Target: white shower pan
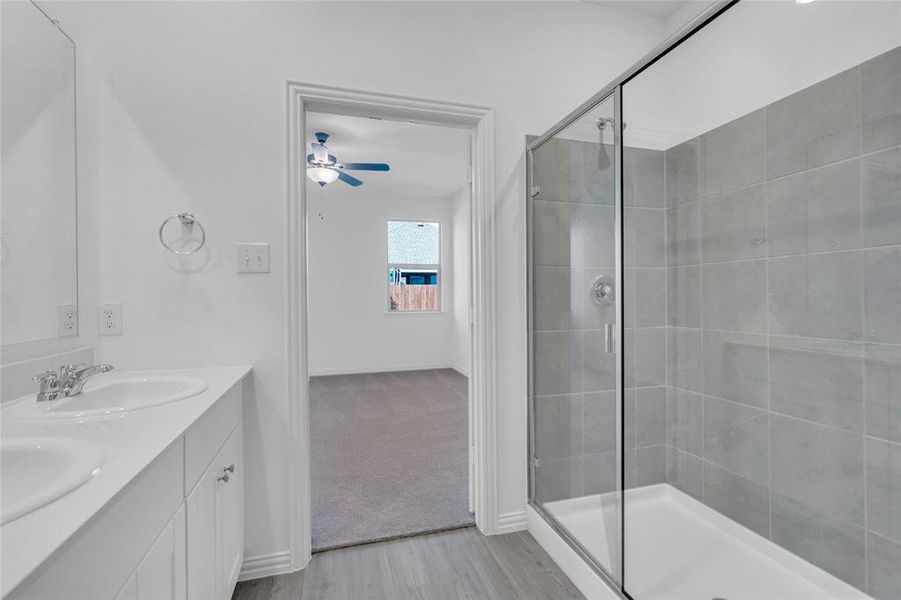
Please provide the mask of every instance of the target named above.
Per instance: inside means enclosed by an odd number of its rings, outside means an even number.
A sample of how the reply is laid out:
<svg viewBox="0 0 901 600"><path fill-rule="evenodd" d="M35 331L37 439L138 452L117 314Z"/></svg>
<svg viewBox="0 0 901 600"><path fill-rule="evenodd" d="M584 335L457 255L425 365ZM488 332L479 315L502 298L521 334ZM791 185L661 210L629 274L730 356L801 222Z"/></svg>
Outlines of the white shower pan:
<svg viewBox="0 0 901 600"><path fill-rule="evenodd" d="M660 484L630 490L625 493L625 588L635 600L705 600L716 598L731 600L828 600L869 599L868 595L708 507L694 498L667 484ZM613 535L608 542L608 524L615 524L614 497L610 494L581 497L547 503L543 507L602 564L609 565ZM602 505L608 507L606 517Z"/></svg>

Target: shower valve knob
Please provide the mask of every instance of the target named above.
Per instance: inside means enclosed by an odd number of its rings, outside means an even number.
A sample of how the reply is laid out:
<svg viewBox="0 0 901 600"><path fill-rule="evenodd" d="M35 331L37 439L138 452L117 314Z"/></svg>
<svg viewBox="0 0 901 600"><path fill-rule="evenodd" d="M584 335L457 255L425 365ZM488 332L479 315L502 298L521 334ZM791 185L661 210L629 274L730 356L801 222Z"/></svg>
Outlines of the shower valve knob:
<svg viewBox="0 0 901 600"><path fill-rule="evenodd" d="M613 279L607 275L602 275L595 278L591 287L591 297L595 304L599 306L608 306L612 304L614 296L613 297L614 284Z"/></svg>

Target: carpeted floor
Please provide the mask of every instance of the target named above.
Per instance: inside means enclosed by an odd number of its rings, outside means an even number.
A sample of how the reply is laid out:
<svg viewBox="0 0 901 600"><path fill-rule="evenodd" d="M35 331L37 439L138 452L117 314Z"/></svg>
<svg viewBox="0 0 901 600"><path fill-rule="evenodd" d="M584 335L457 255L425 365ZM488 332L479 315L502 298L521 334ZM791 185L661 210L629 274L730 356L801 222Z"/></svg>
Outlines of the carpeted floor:
<svg viewBox="0 0 901 600"><path fill-rule="evenodd" d="M312 478L312 544L315 551L474 524L473 516L468 510L468 438L467 379L452 369L315 377L310 380Z"/></svg>

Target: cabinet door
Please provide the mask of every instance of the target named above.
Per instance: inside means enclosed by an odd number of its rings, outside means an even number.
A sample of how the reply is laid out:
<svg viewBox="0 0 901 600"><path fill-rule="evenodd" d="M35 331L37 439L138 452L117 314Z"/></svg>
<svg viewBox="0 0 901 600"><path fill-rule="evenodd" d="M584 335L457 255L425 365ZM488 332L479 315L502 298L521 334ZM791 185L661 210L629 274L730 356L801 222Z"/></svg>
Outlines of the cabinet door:
<svg viewBox="0 0 901 600"><path fill-rule="evenodd" d="M220 452L220 473L228 473L228 481L220 484L221 532L222 582L225 587L223 597L230 597L240 571L243 561L244 525L244 508L243 443L242 428L239 424Z"/></svg>
<svg viewBox="0 0 901 600"><path fill-rule="evenodd" d="M136 600L184 600L186 592L185 522L185 511L183 505L167 526L143 559L136 572Z"/></svg>
<svg viewBox="0 0 901 600"><path fill-rule="evenodd" d="M187 581L188 599L193 600L216 600L222 596L219 592L222 588L219 564L220 530L220 520L218 512L219 478L220 474L218 456L203 474L186 501L187 541Z"/></svg>

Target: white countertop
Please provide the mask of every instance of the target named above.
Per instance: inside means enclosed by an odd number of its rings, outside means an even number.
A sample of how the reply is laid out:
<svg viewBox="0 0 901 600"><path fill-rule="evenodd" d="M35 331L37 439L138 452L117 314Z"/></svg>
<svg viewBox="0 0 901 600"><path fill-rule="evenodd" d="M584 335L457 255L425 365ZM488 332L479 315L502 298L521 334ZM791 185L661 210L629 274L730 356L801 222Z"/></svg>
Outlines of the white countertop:
<svg viewBox="0 0 901 600"><path fill-rule="evenodd" d="M65 421L23 421L8 416L12 403L0 411L0 435L4 439L21 436L62 436L88 439L102 446L106 453L106 461L101 471L76 490L33 512L0 527L0 595L6 596L69 539L94 515L104 507L227 392L252 371L248 366L215 368L117 372L96 376L95 381L106 381L139 375L180 375L197 377L207 382L208 388L198 395L167 404L135 411L107 419L81 422Z"/></svg>

